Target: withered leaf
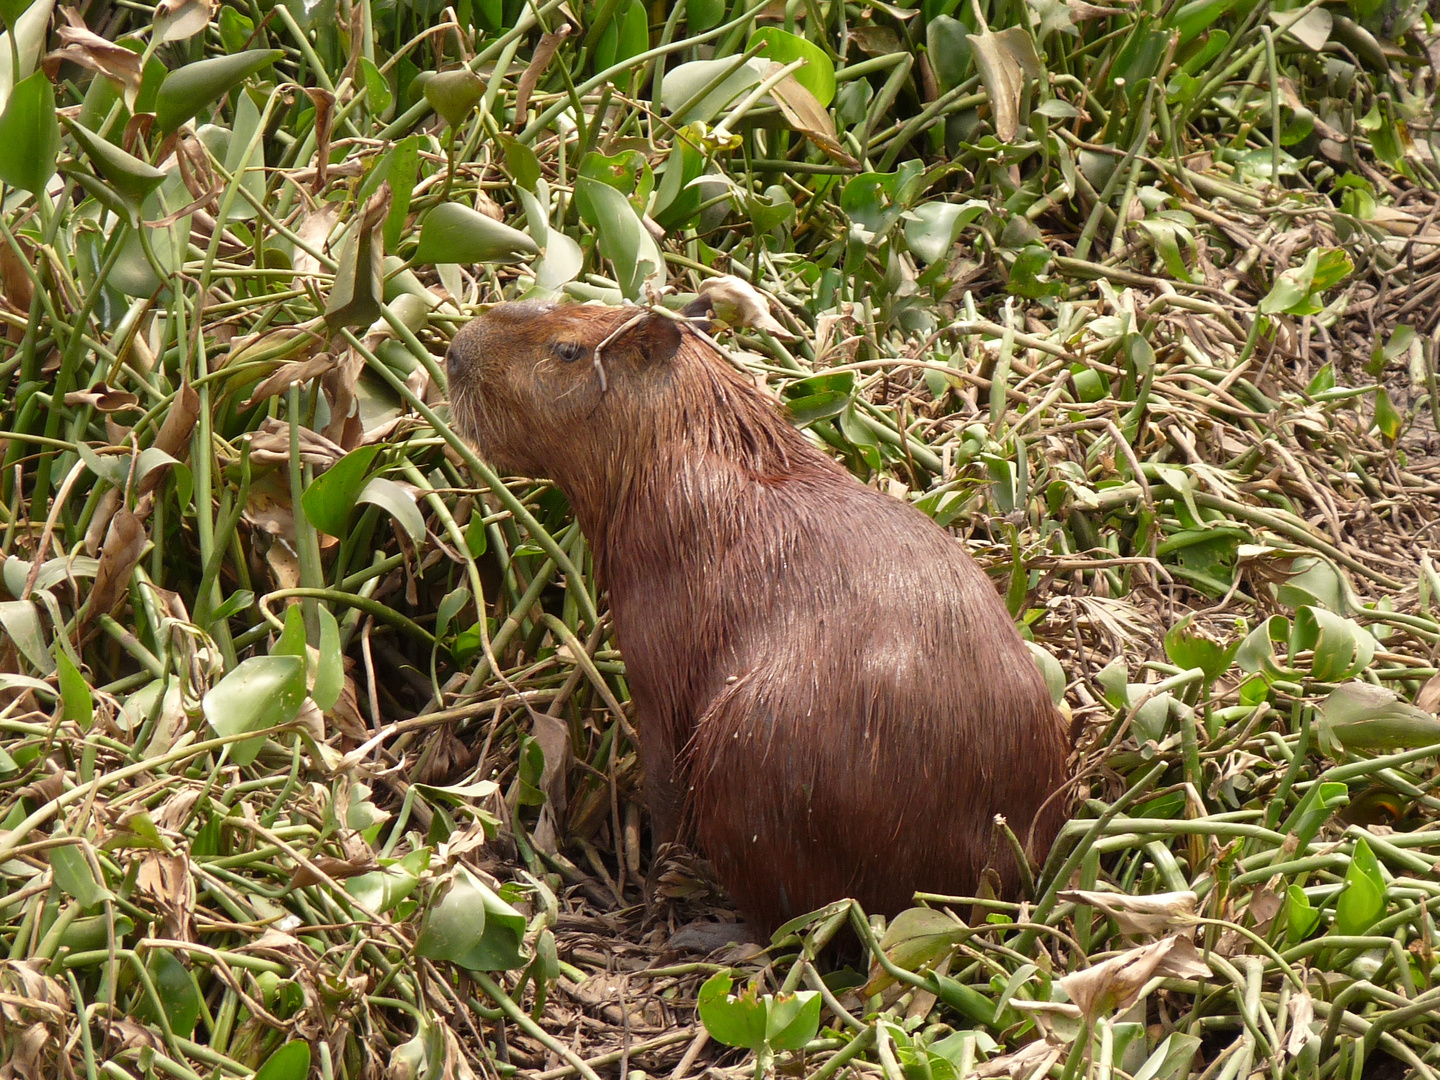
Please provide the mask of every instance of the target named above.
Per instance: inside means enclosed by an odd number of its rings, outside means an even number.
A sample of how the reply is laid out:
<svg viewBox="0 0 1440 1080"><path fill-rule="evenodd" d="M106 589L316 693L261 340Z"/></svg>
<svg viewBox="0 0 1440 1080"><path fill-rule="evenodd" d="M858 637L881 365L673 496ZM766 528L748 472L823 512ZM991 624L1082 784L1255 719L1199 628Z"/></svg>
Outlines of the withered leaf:
<svg viewBox="0 0 1440 1080"><path fill-rule="evenodd" d="M1067 995L1089 1021L1127 1009L1137 1001L1147 982L1154 976L1189 978L1210 977L1212 972L1189 939L1177 935L1126 951L1101 963L1064 977L1058 981Z"/></svg>
<svg viewBox="0 0 1440 1080"><path fill-rule="evenodd" d="M803 134L839 163L857 169L860 163L840 144L832 118L815 96L790 74L770 88L770 94L791 127ZM770 64L771 71L778 69L783 65Z"/></svg>
<svg viewBox="0 0 1440 1080"><path fill-rule="evenodd" d="M57 70L61 61L69 61L100 74L111 80L120 90L128 108L134 109L142 79L142 67L140 54L103 38L89 30L84 18L77 10L67 7L61 9L67 25L58 28L57 33L61 48L47 55L43 63L48 73L53 69Z"/></svg>
<svg viewBox="0 0 1440 1080"><path fill-rule="evenodd" d="M111 611L125 593L133 570L140 560L148 539L143 525L133 513L123 507L117 510L111 521L99 559L99 564L87 607L87 615L91 617Z"/></svg>
<svg viewBox="0 0 1440 1080"><path fill-rule="evenodd" d="M1122 933L1156 935L1170 931L1181 925L1193 924L1197 899L1193 892L1187 891L1136 896L1123 894L1082 890L1068 890L1060 893L1060 900L1090 905L1114 920Z"/></svg>

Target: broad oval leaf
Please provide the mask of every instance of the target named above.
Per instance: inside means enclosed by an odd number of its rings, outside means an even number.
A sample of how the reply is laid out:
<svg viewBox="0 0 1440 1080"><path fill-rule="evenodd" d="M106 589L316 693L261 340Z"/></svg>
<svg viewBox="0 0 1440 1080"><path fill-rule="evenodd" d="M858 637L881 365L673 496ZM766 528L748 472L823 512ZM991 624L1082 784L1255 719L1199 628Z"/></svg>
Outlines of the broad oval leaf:
<svg viewBox="0 0 1440 1080"><path fill-rule="evenodd" d="M37 195L55 173L61 140L52 84L43 72L36 72L15 86L0 118L0 180Z"/></svg>
<svg viewBox="0 0 1440 1080"><path fill-rule="evenodd" d="M206 719L220 737L236 735L287 724L298 715L306 693L305 662L297 656L277 655L251 658L243 661L204 696L202 706ZM263 744L264 738L239 741L231 745L230 759L240 765L251 764Z"/></svg>
<svg viewBox="0 0 1440 1080"><path fill-rule="evenodd" d="M160 87L155 100L156 124L162 132L171 132L212 104L248 77L275 62L284 55L279 49L252 50L200 60L170 72Z"/></svg>
<svg viewBox="0 0 1440 1080"><path fill-rule="evenodd" d="M380 449L378 445L360 447L346 454L316 478L304 492L301 501L306 518L316 527L329 535L342 538L347 535L348 520L367 478L370 466Z"/></svg>
<svg viewBox="0 0 1440 1080"><path fill-rule="evenodd" d="M418 544L425 536L424 519L413 497L401 486L383 477L376 476L370 480L358 496L358 501L370 503L387 511L400 523L412 540Z"/></svg>
<svg viewBox="0 0 1440 1080"><path fill-rule="evenodd" d="M701 987L698 997L698 1012L703 1025L713 1038L726 1045L754 1050L764 1047L767 1033L767 1009L764 1001L759 998L752 986L739 995L731 996L733 981L728 972L722 971L710 977Z"/></svg>
<svg viewBox="0 0 1440 1080"><path fill-rule="evenodd" d="M1354 851L1345 876L1345 887L1336 901L1335 931L1342 935L1351 936L1364 935L1385 913L1385 882L1379 864L1367 842L1361 838L1356 840Z"/></svg>
<svg viewBox="0 0 1440 1080"><path fill-rule="evenodd" d="M427 911L415 947L416 954L429 959L448 961L468 970L489 971L515 969L527 962L521 948L526 927L526 919L460 864L452 870L451 883Z"/></svg>
<svg viewBox="0 0 1440 1080"><path fill-rule="evenodd" d="M645 228L629 201L621 192L602 182L582 176L576 183L577 196L583 189L594 211L601 252L613 264L622 292L627 299L638 299L647 280L663 286L665 279L665 264L658 246Z"/></svg>
<svg viewBox="0 0 1440 1080"><path fill-rule="evenodd" d="M254 1074L253 1080L307 1080L310 1071L311 1051L308 1042L297 1040L286 1043L278 1048Z"/></svg>
<svg viewBox="0 0 1440 1080"><path fill-rule="evenodd" d="M414 262L435 264L456 263L518 262L523 256L538 254L538 246L530 236L459 203L444 203L431 211L424 220Z"/></svg>

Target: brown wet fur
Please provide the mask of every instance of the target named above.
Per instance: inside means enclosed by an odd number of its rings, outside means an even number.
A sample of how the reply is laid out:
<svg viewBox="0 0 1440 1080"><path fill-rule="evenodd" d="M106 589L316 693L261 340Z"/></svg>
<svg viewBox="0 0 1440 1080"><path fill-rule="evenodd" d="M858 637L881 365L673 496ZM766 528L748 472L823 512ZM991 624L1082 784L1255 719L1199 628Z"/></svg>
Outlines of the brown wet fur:
<svg viewBox="0 0 1440 1080"><path fill-rule="evenodd" d="M664 316L649 315L601 351L608 388L602 392L592 349L639 309L528 303L501 304L457 333L447 356L453 413L478 452L504 470L554 479L571 501L606 587L636 709L649 808L657 841L695 836L743 913L761 932L840 897L855 897L867 911L895 915L917 890L972 895L988 862L1012 891L1019 877L1009 850L992 851L992 816L1003 813L1022 840L1033 830L1033 854L1043 856L1061 823L1067 740L1064 723L991 582L958 541L913 507L865 486L816 448L700 336Z"/></svg>

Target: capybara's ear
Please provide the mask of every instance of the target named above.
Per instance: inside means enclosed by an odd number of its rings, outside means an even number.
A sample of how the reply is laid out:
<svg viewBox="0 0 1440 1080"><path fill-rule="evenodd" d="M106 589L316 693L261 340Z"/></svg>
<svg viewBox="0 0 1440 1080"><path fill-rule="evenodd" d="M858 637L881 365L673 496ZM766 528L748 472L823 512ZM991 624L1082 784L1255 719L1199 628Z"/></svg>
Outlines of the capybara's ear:
<svg viewBox="0 0 1440 1080"><path fill-rule="evenodd" d="M682 330L677 320L660 314L648 313L633 324L623 329L609 348L615 352L629 354L637 364L663 363L672 359L679 350L682 340Z"/></svg>

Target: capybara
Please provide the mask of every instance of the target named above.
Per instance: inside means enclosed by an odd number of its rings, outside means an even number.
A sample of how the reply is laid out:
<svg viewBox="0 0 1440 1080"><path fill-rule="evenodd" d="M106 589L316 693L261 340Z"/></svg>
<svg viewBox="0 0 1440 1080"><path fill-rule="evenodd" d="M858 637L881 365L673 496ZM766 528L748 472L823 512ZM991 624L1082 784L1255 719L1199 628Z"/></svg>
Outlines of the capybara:
<svg viewBox="0 0 1440 1080"><path fill-rule="evenodd" d="M996 590L960 542L911 505L867 487L819 450L703 336L675 318L633 307L513 302L496 306L458 331L447 353L451 407L460 430L486 459L505 471L552 479L570 499L605 584L634 702L648 805L656 840L695 838L748 921L760 933L838 898L853 897L869 912L892 915L911 905L916 890L972 895L988 862L1011 889L1019 877L1012 852L991 842L997 813L1042 856L1058 830L1069 743L1066 727Z"/></svg>

